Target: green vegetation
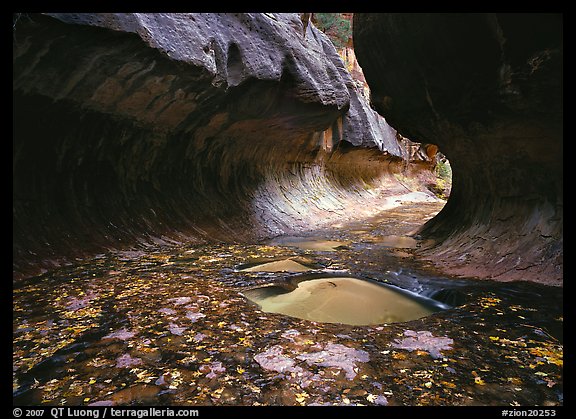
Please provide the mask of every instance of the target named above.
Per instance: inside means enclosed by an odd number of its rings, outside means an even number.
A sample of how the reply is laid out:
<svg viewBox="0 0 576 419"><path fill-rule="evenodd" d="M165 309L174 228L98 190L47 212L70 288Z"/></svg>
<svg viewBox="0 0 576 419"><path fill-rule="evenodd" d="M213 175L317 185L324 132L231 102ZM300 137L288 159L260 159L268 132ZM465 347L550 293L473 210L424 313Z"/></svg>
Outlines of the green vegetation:
<svg viewBox="0 0 576 419"><path fill-rule="evenodd" d="M339 49L344 48L352 35L352 30L350 22L347 19L343 18L341 14L337 13L314 13L314 23L316 27L325 33L331 40L336 48Z"/></svg>
<svg viewBox="0 0 576 419"><path fill-rule="evenodd" d="M448 161L447 160L443 162L441 161L440 160L437 164L435 170L436 175L441 179L447 181L451 181L452 177L452 172L451 167Z"/></svg>
<svg viewBox="0 0 576 419"><path fill-rule="evenodd" d="M433 186L433 191L439 198L443 199L447 199L449 195L451 189L452 179L452 172L450 164L447 159L444 161L438 161L438 162L434 170L436 177L436 185Z"/></svg>

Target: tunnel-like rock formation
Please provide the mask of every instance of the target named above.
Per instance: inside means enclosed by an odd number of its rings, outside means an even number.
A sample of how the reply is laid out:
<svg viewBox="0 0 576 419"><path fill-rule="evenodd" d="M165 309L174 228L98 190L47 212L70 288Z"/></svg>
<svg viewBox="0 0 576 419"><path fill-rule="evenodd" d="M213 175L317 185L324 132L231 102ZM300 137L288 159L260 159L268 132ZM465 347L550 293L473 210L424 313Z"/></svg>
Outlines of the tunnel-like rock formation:
<svg viewBox="0 0 576 419"><path fill-rule="evenodd" d="M304 30L298 14L70 14L16 15L13 34L14 145L13 154L13 277L21 278L69 261L109 249L186 241L248 241L301 230L364 213L366 199L374 199L374 186L385 195L404 190L391 174L401 170L408 155L396 132L367 104L328 38L311 24Z"/></svg>
<svg viewBox="0 0 576 419"><path fill-rule="evenodd" d="M453 172L452 192L447 204L439 214L422 228L420 236L434 239L435 245L421 250L420 254L450 272L504 280L530 280L561 286L563 278L563 262L562 69L563 48L561 15L552 14L354 14L354 43L357 57L370 87L373 106L396 129L413 140L437 144L450 160Z"/></svg>

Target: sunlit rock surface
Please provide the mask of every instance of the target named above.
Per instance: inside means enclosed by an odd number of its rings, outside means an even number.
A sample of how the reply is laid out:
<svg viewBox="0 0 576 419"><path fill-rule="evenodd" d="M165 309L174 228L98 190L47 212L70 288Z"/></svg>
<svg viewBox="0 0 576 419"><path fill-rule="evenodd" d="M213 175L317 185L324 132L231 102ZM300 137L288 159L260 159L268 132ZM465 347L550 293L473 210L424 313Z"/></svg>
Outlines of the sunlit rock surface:
<svg viewBox="0 0 576 419"><path fill-rule="evenodd" d="M394 130L366 104L328 38L310 24L304 34L299 14L246 13L168 14L51 14L16 14L13 36L14 143L13 160L13 224L14 274L16 279L70 262L75 258L112 248L131 249L180 242L249 241L301 231L343 219L372 215L383 197L407 192L392 174L406 170L409 151L406 144L397 140Z"/></svg>
<svg viewBox="0 0 576 419"><path fill-rule="evenodd" d="M504 280L531 280L552 285L561 285L563 280L563 117L562 94L563 20L561 14L533 13L475 14L371 14L354 14L354 43L356 55L371 90L371 99L375 107L399 133L413 140L437 144L450 161L453 172L452 195L442 212L423 227L421 235L435 240L435 244L420 253L448 272Z"/></svg>
<svg viewBox="0 0 576 419"><path fill-rule="evenodd" d="M284 271L291 272L302 272L311 270L311 268L305 266L297 262L290 259L285 260L277 261L260 264L242 269L242 271L247 272L280 272Z"/></svg>

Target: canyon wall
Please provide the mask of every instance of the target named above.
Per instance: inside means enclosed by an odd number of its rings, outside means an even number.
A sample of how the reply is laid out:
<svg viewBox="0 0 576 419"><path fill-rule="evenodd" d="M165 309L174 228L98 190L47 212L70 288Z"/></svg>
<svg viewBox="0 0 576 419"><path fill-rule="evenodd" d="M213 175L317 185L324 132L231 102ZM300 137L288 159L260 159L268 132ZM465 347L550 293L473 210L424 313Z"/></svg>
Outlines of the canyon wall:
<svg viewBox="0 0 576 419"><path fill-rule="evenodd" d="M420 254L450 273L502 280L529 280L559 286L563 280L563 142L562 67L563 55L562 14L354 14L354 44L357 57L370 87L373 106L395 129L412 140L437 144L450 161L453 173L452 194L443 210L422 228L420 235L435 244L421 250Z"/></svg>
<svg viewBox="0 0 576 419"><path fill-rule="evenodd" d="M366 102L328 38L311 24L305 30L298 14L151 14L17 14L13 32L13 268L15 280L106 250L177 242L254 241L286 233L293 233L368 213L370 200L406 191L392 176L403 169L410 149L396 137L396 132Z"/></svg>

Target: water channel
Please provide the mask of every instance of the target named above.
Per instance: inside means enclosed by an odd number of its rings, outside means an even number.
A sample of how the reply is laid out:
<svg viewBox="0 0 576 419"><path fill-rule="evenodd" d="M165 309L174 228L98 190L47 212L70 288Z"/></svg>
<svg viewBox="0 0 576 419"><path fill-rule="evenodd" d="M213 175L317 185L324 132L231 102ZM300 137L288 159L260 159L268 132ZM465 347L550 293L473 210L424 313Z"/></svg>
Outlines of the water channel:
<svg viewBox="0 0 576 419"><path fill-rule="evenodd" d="M562 289L525 282L507 283L447 277L413 257L421 242L411 233L440 210L443 202L404 203L363 221L335 224L331 228L295 237L280 237L260 243L156 246L101 254L17 283L13 291L13 404L32 405L440 405L563 405L563 334ZM287 302L301 306L288 312L276 309ZM361 318L368 311L376 314Z"/></svg>

